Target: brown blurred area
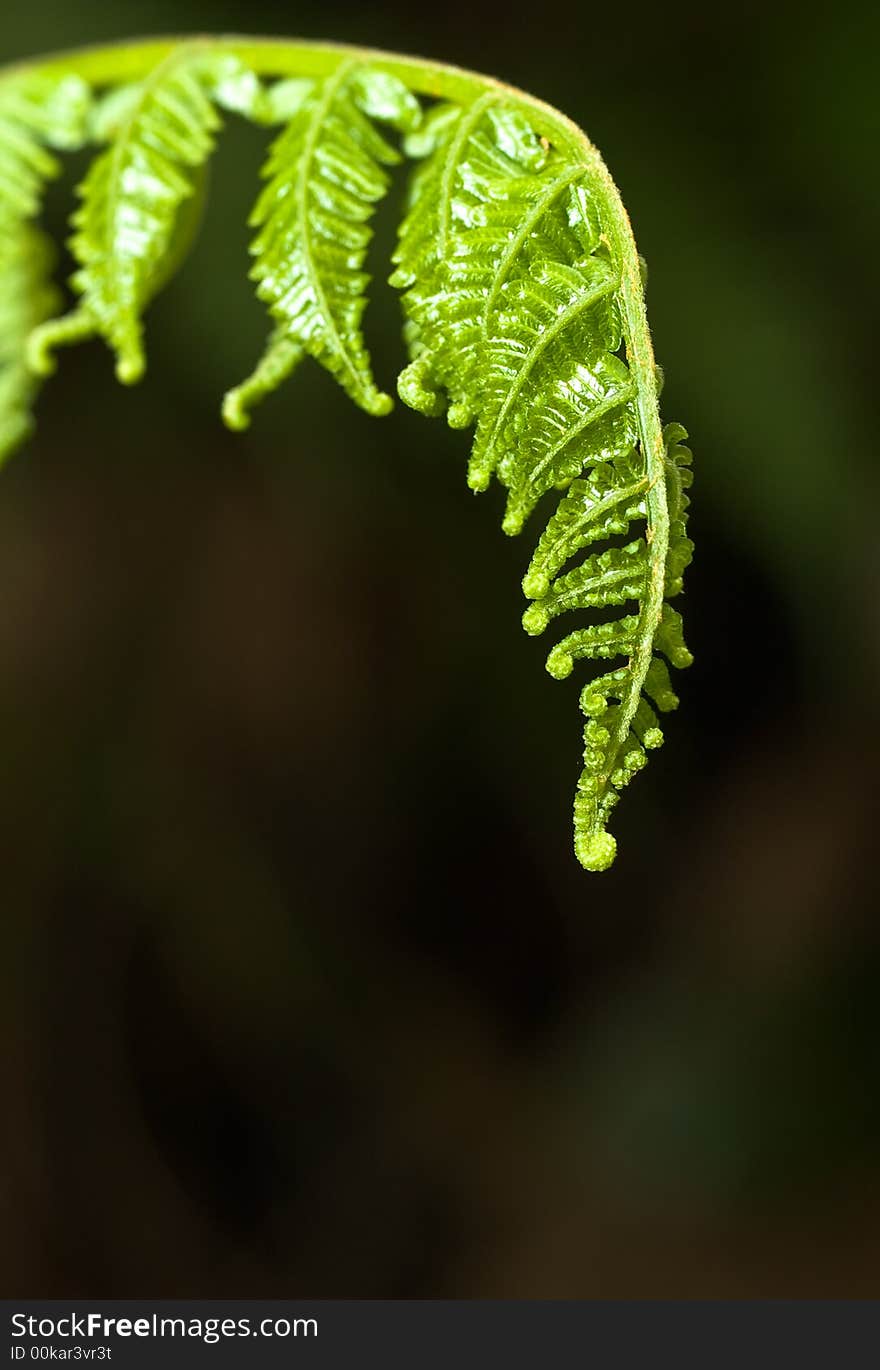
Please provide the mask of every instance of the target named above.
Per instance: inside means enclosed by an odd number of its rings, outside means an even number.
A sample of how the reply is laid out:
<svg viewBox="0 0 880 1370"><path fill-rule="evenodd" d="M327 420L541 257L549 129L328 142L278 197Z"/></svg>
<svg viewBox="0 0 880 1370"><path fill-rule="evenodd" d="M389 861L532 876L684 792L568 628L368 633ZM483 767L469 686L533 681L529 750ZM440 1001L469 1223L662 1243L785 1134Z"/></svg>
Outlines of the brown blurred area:
<svg viewBox="0 0 880 1370"><path fill-rule="evenodd" d="M5 1296L641 1297L876 1296L880 1282L880 951L876 849L878 614L873 358L878 212L872 184L878 118L871 77L878 13L855 5L828 30L790 9L718 11L690 2L639 11L629 24L572 5L516 18L498 4L414 16L406 5L304 4L294 17L268 7L130 0L94 11L49 3L0 16L0 59L106 38L174 30L289 32L394 47L494 71L562 107L595 137L620 185L650 267L649 308L666 379L664 416L688 424L696 455L693 526L697 549L682 608L695 657L664 747L619 806L619 861L607 876L585 876L570 854L570 805L580 747L576 680L559 686L543 673L544 646L521 633L519 583L534 533L510 542L499 532L500 497L466 492L464 437L400 409L381 423L357 413L316 366L304 367L239 438L220 428L218 396L251 366L265 326L246 279L246 228L263 138L232 121L216 161L208 219L193 258L149 315L150 374L138 390L120 391L99 345L70 353L40 400L38 434L0 476L0 856L3 878L0 984L0 1288ZM396 212L391 203L378 222L371 343L385 385L399 363L397 305L382 283ZM48 217L60 241L79 164L52 193Z"/></svg>

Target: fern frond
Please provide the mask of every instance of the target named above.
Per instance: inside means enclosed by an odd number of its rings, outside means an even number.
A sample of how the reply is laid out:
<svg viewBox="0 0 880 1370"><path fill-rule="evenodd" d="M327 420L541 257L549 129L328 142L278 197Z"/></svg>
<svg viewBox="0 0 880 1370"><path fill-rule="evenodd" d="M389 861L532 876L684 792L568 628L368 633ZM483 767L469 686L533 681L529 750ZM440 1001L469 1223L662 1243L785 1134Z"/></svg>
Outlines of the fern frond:
<svg viewBox="0 0 880 1370"><path fill-rule="evenodd" d="M584 135L558 112L489 78L391 54L255 39L193 39L94 49L0 75L0 456L27 431L36 373L49 372L55 347L97 333L115 350L120 380L134 382L144 370L142 314L188 247L222 108L264 125L284 124L269 151L262 190L253 209L252 278L273 322L265 352L249 378L225 396L223 416L230 428L246 427L250 409L310 355L370 414L385 414L393 401L375 383L362 331L371 220L401 156L377 125L402 133L405 152L415 163L390 279L402 292L409 363L398 378L398 392L409 406L474 430L467 482L479 492L495 477L507 492L502 528L517 535L537 511L549 513L524 578L526 632L539 636L558 618L572 626L546 657L549 674L564 680L581 660L598 664L579 698L584 718L584 765L574 803L575 850L586 869L604 870L616 853L607 823L622 791L664 737L657 717L678 705L668 668L690 664L679 615L672 605L693 550L685 530L691 458L680 425L660 426L656 369L644 309L644 281L626 213L601 158ZM33 225L45 182L57 169L52 150L86 141L101 148L79 191L72 241L78 308L48 323L50 251Z"/></svg>
<svg viewBox="0 0 880 1370"><path fill-rule="evenodd" d="M574 481L542 536L524 580L524 591L535 600L522 617L529 634L540 634L558 614L580 610L594 611L631 603L639 612L576 629L550 650L547 671L558 680L569 676L577 659L625 658L625 664L590 681L581 692L581 708L588 721L584 729L584 768L577 788L574 811L576 853L587 869L602 869L613 859L616 844L605 826L621 792L664 739L655 710L666 712L678 706L664 659L680 669L693 660L683 641L680 616L667 602L662 605L659 622L652 626L645 613L652 575L664 572L663 562L653 566L646 536L589 555L570 571L561 570L574 555L611 537L627 535L633 521L647 520L647 480L639 474L638 454L634 451L620 468L598 463L585 479ZM664 433L671 498L669 545L665 560L665 594L668 598L680 592L682 574L692 555L692 545L685 533L690 451L679 443L686 434L681 425L669 425Z"/></svg>
<svg viewBox="0 0 880 1370"><path fill-rule="evenodd" d="M32 330L51 314L58 301L58 293L49 278L55 261L55 251L48 237L32 226L26 225L3 239L0 278L0 463L12 453L32 429L31 408L39 382L26 365L25 356L27 339Z"/></svg>
<svg viewBox="0 0 880 1370"><path fill-rule="evenodd" d="M682 638L680 615L665 602L656 624L646 614L651 577L664 572L663 564L653 566L646 537L587 556L574 570L560 570L578 552L612 536L628 534L631 522L647 518L646 482L635 478L635 452L623 476L608 466L596 465L587 480L574 482L542 537L524 582L526 593L536 598L523 617L527 632L540 633L559 613L633 603L639 612L574 630L550 651L546 669L557 679L568 677L577 659L622 658L626 664L592 680L583 688L580 703L587 720L584 730L584 769L578 783L574 807L575 849L587 869L603 869L614 857L615 843L605 826L622 790L647 761L647 751L658 748L664 740L655 710L666 712L678 706L665 661L681 669L693 660ZM686 486L690 478L690 452L678 443L686 435L679 425L669 425L664 435L667 447L666 466L677 491L665 565L665 595L672 596L681 589L681 575L691 556L692 545L685 535Z"/></svg>
<svg viewBox="0 0 880 1370"><path fill-rule="evenodd" d="M59 162L47 149L70 150L79 147L84 138L91 99L88 85L75 74L49 75L26 72L0 78L0 255L20 224L32 218L39 212L46 182L59 172Z"/></svg>
<svg viewBox="0 0 880 1370"><path fill-rule="evenodd" d="M368 222L391 182L383 168L399 162L399 153L375 130L374 119L406 132L421 121L421 105L400 81L352 61L309 91L272 149L264 171L267 181L250 220L260 230L252 246L257 295L268 304L276 326L263 357L252 376L224 400L224 419L233 429L247 426L247 409L279 384L306 353L327 368L357 405L373 415L388 413L392 399L376 388L361 328L368 278L362 267L372 233Z"/></svg>
<svg viewBox="0 0 880 1370"><path fill-rule="evenodd" d="M401 375L398 386L401 399L427 415L442 412L444 390L451 401L448 416L451 427L467 427L480 403L481 361L493 282L517 225L530 206L520 192L534 183L529 174L542 168L547 156L535 133L519 110L505 108L499 91L487 91L467 112L442 106L432 112L424 132L406 141L405 148L410 156L430 156L413 178L407 215L402 225L391 283L406 290L404 305L411 324L406 334L414 361Z"/></svg>
<svg viewBox="0 0 880 1370"><path fill-rule="evenodd" d="M57 159L48 149L71 150L84 140L91 98L88 86L77 75L43 76L33 72L0 79L0 462L11 453L31 430L31 407L39 383L26 366L25 353L28 335L56 308L57 296L49 281L56 253L46 237L29 223L39 214L46 183L61 170Z"/></svg>
<svg viewBox="0 0 880 1370"><path fill-rule="evenodd" d="M174 52L134 88L115 93L111 115L97 126L111 136L110 147L94 161L78 192L82 202L71 220L76 231L69 244L80 266L70 282L82 301L72 313L43 325L32 336L29 352L32 368L43 375L51 371L53 348L100 334L117 354L117 377L126 384L139 380L145 368L141 316L145 307L176 265L176 237L181 225L181 207L197 194L197 174L209 158L220 121L216 106L259 117L262 91L254 75L232 56L182 49Z"/></svg>
<svg viewBox="0 0 880 1370"><path fill-rule="evenodd" d="M520 105L492 89L463 113L438 110L425 138L408 141L408 152L428 158L413 177L408 213L401 230L392 282L403 288L411 362L399 380L402 399L426 413L447 411L450 425L476 427L467 480L474 490L484 490L495 473L508 492L503 529L517 534L542 497L555 487L566 491L535 552L522 585L534 603L524 613L524 628L537 635L559 614L586 610L590 620L563 639L548 655L547 670L559 680L569 675L576 660L620 660L622 664L587 686L581 701L586 715L584 763L575 801L575 847L580 860L588 869L605 869L617 850L606 821L622 790L662 738L652 705L665 710L677 703L657 649L678 667L689 664L678 615L661 601L678 592L691 548L684 531L687 450L677 445L684 429L667 429L668 452L659 473L645 414L656 411L653 374L647 386L629 356L624 252L605 189L584 164L541 140ZM665 474L671 489L669 521L657 517L656 500ZM632 523L644 524L644 532L618 547L607 542L629 535ZM608 619L607 610L627 606L633 611ZM583 551L589 554L568 570L566 564Z"/></svg>

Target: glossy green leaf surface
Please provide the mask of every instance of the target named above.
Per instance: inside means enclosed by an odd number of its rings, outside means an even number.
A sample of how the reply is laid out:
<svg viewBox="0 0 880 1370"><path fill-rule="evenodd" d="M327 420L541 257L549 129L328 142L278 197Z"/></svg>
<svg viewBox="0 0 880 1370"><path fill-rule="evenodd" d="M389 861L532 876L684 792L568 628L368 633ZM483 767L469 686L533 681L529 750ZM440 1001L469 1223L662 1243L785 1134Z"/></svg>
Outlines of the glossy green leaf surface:
<svg viewBox="0 0 880 1370"><path fill-rule="evenodd" d="M171 273L181 208L197 191L196 174L209 157L220 122L218 105L258 118L262 112L260 87L255 76L230 55L183 49L169 55L142 83L114 94L111 117L96 121L110 144L93 163L78 192L82 202L72 219L75 232L69 244L80 266L71 282L82 301L72 313L42 326L31 339L30 354L35 371L50 371L52 348L100 333L117 354L117 377L126 384L138 381L144 370L141 315L147 303Z"/></svg>

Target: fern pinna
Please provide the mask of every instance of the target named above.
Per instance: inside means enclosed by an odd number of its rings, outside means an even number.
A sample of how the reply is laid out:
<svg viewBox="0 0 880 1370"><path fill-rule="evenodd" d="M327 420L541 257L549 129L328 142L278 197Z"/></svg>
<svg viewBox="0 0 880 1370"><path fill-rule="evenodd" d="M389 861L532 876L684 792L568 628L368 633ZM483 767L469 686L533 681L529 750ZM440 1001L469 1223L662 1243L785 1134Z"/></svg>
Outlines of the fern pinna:
<svg viewBox="0 0 880 1370"><path fill-rule="evenodd" d="M368 280L364 267L372 214L390 186L390 169L405 157L415 162L390 279L402 293L408 361L398 380L398 394L412 408L474 431L467 483L479 492L495 477L507 492L503 529L517 535L531 516L546 522L523 579L526 632L540 635L556 617L573 615L571 630L549 651L547 670L562 680L582 658L599 664L581 692L585 758L574 801L575 854L589 871L608 868L617 848L606 824L620 793L663 738L657 715L678 705L667 667L690 664L674 599L692 551L685 529L691 457L681 425L660 426L657 376L645 314L641 265L624 208L602 160L582 132L555 110L495 80L424 61L328 45L253 39L153 41L68 54L0 72L0 457L27 434L38 378L51 370L57 346L99 334L116 352L118 379L130 384L144 373L142 322L144 309L176 268L194 235L207 163L224 109L264 126L276 126L253 215L252 276L272 321L267 347L251 376L227 393L222 412L229 427L244 428L254 406L309 356L328 369L355 403L371 415L387 414L393 403L374 380L361 328ZM52 248L36 225L45 183L57 170L57 151L93 145L98 149L72 215L75 307L53 319Z"/></svg>

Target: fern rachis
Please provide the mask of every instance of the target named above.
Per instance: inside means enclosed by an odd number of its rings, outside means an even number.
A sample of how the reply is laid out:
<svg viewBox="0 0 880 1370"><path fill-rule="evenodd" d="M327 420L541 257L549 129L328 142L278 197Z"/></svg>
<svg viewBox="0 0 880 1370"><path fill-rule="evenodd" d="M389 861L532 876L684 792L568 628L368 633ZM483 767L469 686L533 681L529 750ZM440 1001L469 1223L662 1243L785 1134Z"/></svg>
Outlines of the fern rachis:
<svg viewBox="0 0 880 1370"><path fill-rule="evenodd" d="M373 416L388 412L392 400L375 385L361 329L368 279L363 269L372 214L402 156L415 162L391 280L402 293L409 360L397 384L405 403L474 432L467 482L482 491L494 476L508 490L503 530L516 535L556 489L559 497L524 576L526 632L540 635L556 617L582 616L547 656L549 674L564 679L583 658L601 664L583 689L584 763L574 807L576 853L588 870L608 867L616 849L606 823L621 791L663 738L656 714L677 706L667 667L689 664L679 616L671 606L692 550L685 532L690 457L680 425L661 426L639 260L620 198L597 151L560 113L494 80L430 63L365 50L251 39L196 39L88 50L0 71L0 456L26 435L38 374L49 373L53 348L97 333L115 349L119 379L134 382L144 371L143 312L184 255L197 219L203 176L225 109L264 126L276 125L255 210L252 275L273 322L269 342L251 377L226 395L222 414L230 427L245 427L252 406L310 356L328 369L355 402ZM48 245L36 224L44 182L57 170L57 150L89 145L98 148L72 219L77 307L47 321L54 299Z"/></svg>

